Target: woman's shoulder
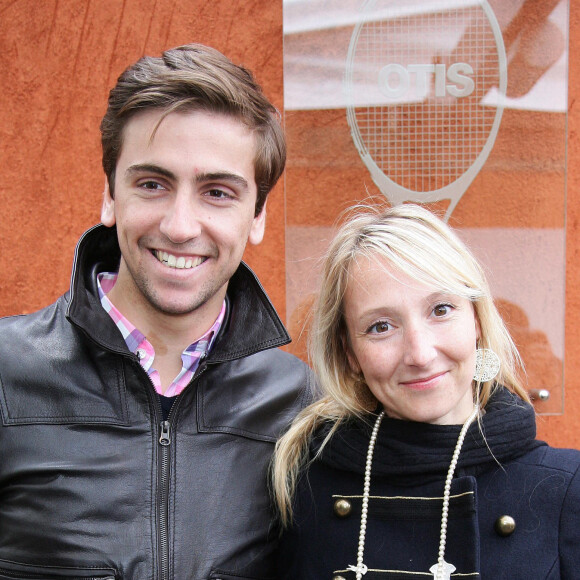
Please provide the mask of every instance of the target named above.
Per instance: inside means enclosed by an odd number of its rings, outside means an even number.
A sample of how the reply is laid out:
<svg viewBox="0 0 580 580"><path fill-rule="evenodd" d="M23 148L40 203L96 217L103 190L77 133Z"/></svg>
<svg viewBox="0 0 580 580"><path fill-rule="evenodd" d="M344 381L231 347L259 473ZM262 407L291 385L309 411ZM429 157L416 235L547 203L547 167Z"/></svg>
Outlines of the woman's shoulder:
<svg viewBox="0 0 580 580"><path fill-rule="evenodd" d="M550 516L557 517L557 522L553 528L554 532L557 528L560 559L560 578L573 578L577 577L580 560L580 552L577 548L580 544L580 527L578 523L580 519L580 451L572 449L555 448L545 445L535 449L529 454L538 473L543 476L533 487L534 491L530 500L535 496L541 499L541 506L546 514L546 521ZM538 502L533 502L534 506L538 507ZM525 457L521 460L526 461Z"/></svg>
<svg viewBox="0 0 580 580"><path fill-rule="evenodd" d="M574 513L574 519L580 518L580 451L573 449L567 449L555 448L544 444L534 448L520 457L502 466L508 485L521 490L521 485L525 486L524 494L529 492L535 497L542 497L545 508L558 511L559 507L570 516Z"/></svg>
<svg viewBox="0 0 580 580"><path fill-rule="evenodd" d="M310 458L315 464L320 462L328 466L354 472L364 472L364 467L370 434L372 430L372 422L367 418L350 417L339 420L329 420L320 425L312 437L309 450Z"/></svg>
<svg viewBox="0 0 580 580"><path fill-rule="evenodd" d="M520 462L543 469L558 471L571 476L579 475L580 471L580 451L575 449L557 448L545 444L534 448L519 459Z"/></svg>

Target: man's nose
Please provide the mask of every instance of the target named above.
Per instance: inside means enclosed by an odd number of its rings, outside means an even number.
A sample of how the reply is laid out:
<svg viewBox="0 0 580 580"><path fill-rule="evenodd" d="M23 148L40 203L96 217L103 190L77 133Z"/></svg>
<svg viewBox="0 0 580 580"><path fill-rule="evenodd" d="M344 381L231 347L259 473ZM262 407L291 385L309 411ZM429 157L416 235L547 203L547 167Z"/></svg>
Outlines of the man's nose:
<svg viewBox="0 0 580 580"><path fill-rule="evenodd" d="M195 197L190 191L178 192L170 202L161 221L160 228L162 234L175 244L181 244L186 242L199 236L202 230L200 209L195 202Z"/></svg>

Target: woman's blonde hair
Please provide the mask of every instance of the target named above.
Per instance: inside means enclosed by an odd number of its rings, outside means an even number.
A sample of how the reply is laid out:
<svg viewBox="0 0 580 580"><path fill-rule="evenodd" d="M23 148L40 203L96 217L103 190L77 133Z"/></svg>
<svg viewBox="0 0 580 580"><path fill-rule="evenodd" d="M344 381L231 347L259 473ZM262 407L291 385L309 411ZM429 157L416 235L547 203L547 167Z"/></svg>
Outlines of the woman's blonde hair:
<svg viewBox="0 0 580 580"><path fill-rule="evenodd" d="M438 290L466 298L472 302L480 330L479 347L492 349L500 357L501 369L494 382L474 383L474 395L483 410L496 386L501 384L528 402L528 395L518 378L523 366L516 348L494 304L483 269L471 253L450 227L428 210L416 205L406 204L386 209L378 207L355 207L348 212L350 216L339 229L324 257L319 294L314 305L312 326L309 337L309 354L321 394L319 399L299 414L288 431L277 443L273 465L273 488L283 524L291 520L291 503L299 471L305 464L309 441L317 427L326 422L334 424L327 441L341 421L352 416L362 416L375 410L378 403L359 372L350 367L346 353L349 343L343 309L343 302L352 266L360 257L378 258L414 279Z"/></svg>

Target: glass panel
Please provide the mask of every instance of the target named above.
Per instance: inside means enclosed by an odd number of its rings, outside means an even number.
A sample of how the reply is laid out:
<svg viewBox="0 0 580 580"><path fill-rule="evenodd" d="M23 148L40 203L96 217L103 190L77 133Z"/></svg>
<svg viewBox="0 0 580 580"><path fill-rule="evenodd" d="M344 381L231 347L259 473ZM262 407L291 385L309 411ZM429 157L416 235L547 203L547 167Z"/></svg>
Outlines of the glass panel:
<svg viewBox="0 0 580 580"><path fill-rule="evenodd" d="M285 123L290 147L285 179L288 325L294 338L293 351L304 358L309 306L317 283L318 259L333 234L333 225L343 210L355 203L387 198L393 204L411 201L430 204L456 228L486 268L495 298L525 361L530 391L548 393L548 400L536 400L539 413L560 414L564 409L563 386L565 265L566 137L568 34L568 0L367 0L284 0L284 56Z"/></svg>

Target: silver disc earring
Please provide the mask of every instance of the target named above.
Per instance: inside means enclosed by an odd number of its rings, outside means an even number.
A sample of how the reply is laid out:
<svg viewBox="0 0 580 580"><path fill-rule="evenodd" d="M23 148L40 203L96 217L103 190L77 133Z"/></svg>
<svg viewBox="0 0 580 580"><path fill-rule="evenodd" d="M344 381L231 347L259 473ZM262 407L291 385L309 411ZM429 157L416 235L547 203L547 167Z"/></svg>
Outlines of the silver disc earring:
<svg viewBox="0 0 580 580"><path fill-rule="evenodd" d="M495 378L499 372L500 368L500 360L497 354L493 350L484 348L476 348L476 358L474 380L482 383L487 382Z"/></svg>

